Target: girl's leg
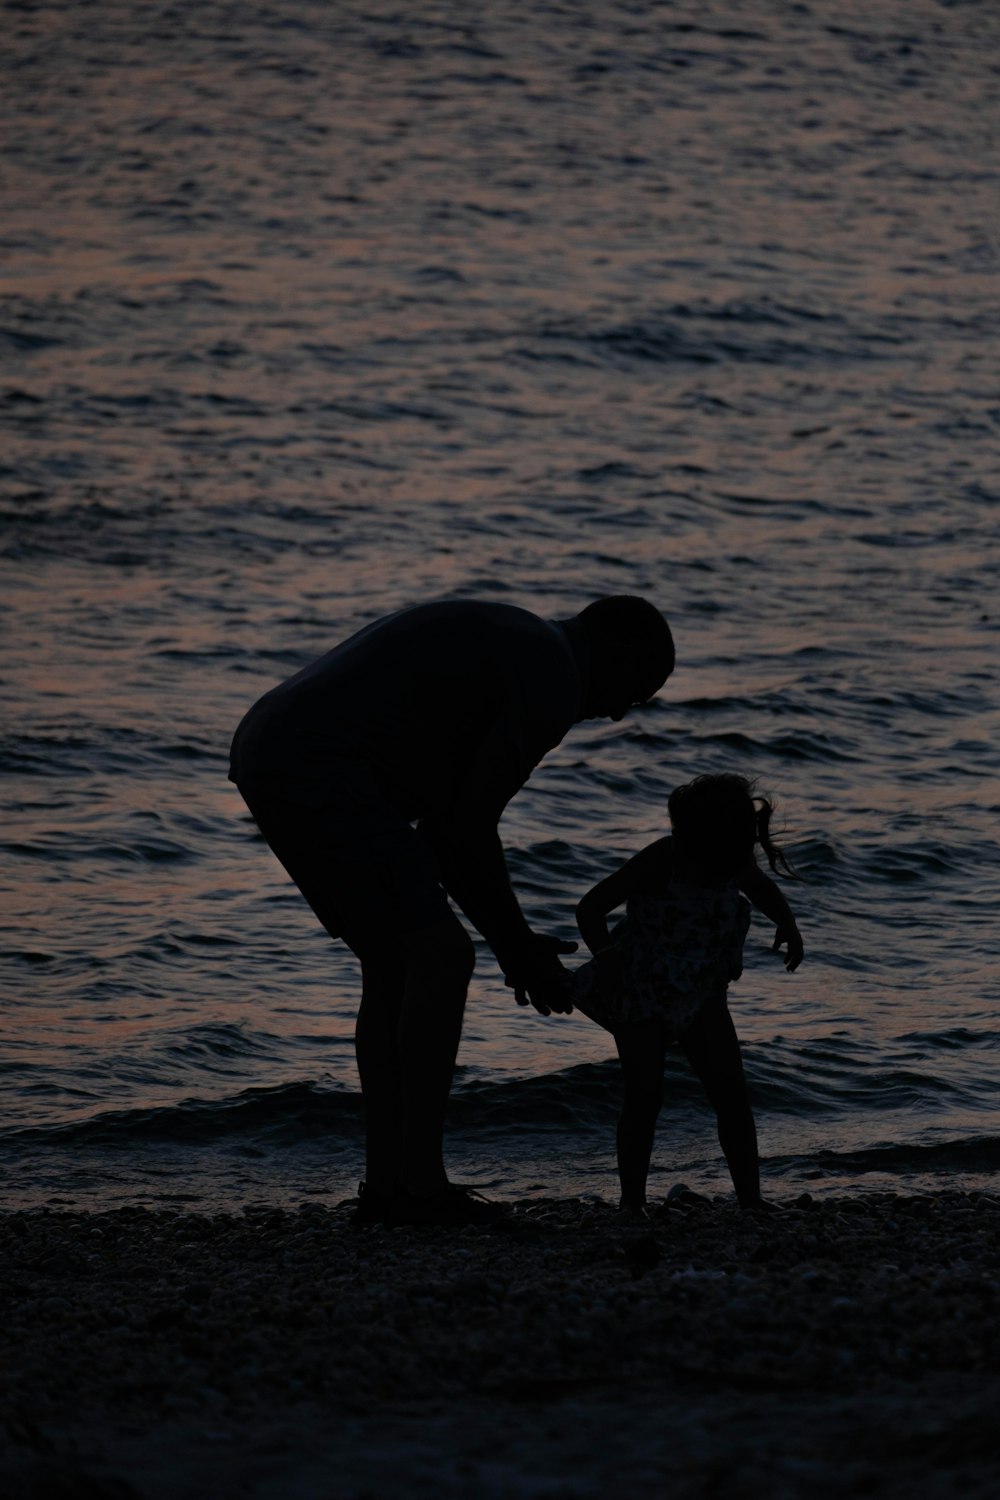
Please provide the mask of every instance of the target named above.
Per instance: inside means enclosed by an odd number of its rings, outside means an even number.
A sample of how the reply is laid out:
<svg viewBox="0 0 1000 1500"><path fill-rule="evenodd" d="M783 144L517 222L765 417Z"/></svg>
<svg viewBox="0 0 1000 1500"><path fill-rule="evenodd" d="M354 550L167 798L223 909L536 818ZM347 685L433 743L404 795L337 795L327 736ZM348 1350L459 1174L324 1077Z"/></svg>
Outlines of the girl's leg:
<svg viewBox="0 0 1000 1500"><path fill-rule="evenodd" d="M662 1105L664 1088L663 1076L667 1041L666 1030L662 1023L654 1019L628 1022L614 1032L622 1067L624 1098L617 1133L617 1149L622 1208L633 1210L641 1208L646 1203L646 1185L657 1118Z"/></svg>
<svg viewBox="0 0 1000 1500"><path fill-rule="evenodd" d="M755 1125L744 1073L738 1038L727 1006L724 1000L708 1004L681 1039L683 1050L704 1087L716 1114L719 1138L740 1204L747 1206L760 1202L759 1160Z"/></svg>

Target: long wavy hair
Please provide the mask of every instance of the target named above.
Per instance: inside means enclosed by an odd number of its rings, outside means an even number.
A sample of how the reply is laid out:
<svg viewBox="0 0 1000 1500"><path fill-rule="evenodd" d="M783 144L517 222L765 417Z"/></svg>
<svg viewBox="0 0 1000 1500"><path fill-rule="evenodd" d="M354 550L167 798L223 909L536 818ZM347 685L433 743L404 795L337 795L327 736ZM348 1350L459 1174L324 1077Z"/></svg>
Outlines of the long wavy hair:
<svg viewBox="0 0 1000 1500"><path fill-rule="evenodd" d="M722 773L701 775L674 790L668 798L668 809L675 838L698 864L707 869L730 873L752 858L756 845L762 849L772 873L780 870L794 878L795 872L785 854L774 842L770 830L775 804L757 793L755 781L735 774Z"/></svg>

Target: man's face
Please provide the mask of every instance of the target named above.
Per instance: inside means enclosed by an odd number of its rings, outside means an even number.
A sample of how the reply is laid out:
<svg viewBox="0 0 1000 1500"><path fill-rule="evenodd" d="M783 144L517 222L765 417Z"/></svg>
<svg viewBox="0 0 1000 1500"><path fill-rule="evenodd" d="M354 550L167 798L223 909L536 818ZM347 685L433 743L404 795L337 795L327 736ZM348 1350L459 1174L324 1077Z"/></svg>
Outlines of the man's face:
<svg viewBox="0 0 1000 1500"><path fill-rule="evenodd" d="M636 700L629 698L628 700L614 704L607 712L607 717L616 722L620 722L631 708L639 705L642 700Z"/></svg>
<svg viewBox="0 0 1000 1500"><path fill-rule="evenodd" d="M588 707L587 718L608 718L615 722L621 721L632 707L638 706L649 700L636 696L633 688L627 685L617 684L608 684L595 689Z"/></svg>
<svg viewBox="0 0 1000 1500"><path fill-rule="evenodd" d="M654 687L649 671L642 666L635 654L626 650L619 644L606 642L598 638L592 644L590 675L584 718L608 718L615 722L622 720L630 709L649 701L658 689Z"/></svg>

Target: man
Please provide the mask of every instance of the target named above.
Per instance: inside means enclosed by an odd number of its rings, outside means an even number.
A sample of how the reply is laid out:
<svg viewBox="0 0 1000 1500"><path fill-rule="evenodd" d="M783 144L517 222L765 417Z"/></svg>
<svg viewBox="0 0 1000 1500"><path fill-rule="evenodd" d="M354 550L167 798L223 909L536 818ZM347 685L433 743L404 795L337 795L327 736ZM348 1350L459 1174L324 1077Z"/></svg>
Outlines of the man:
<svg viewBox="0 0 1000 1500"><path fill-rule="evenodd" d="M490 945L511 985L544 1015L571 1010L558 952L571 949L531 932L511 888L496 826L508 801L575 722L596 716L617 719L656 692L674 667L673 642L664 616L644 599L616 595L596 601L572 619L549 622L514 606L460 601L420 604L373 623L266 695L247 714L234 736L230 771L265 838L329 933L342 938L361 960L363 990L356 1031L356 1051L365 1110L367 1163L358 1221L457 1225L482 1221L498 1211L448 1183L443 1160L443 1126L474 958L473 944L449 903L449 895Z"/></svg>

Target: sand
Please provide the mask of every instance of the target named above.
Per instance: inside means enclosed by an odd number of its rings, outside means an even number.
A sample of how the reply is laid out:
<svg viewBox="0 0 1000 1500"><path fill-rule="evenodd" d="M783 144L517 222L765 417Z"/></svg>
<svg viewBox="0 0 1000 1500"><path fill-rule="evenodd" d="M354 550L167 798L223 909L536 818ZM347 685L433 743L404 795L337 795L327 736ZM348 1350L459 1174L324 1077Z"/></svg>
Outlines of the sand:
<svg viewBox="0 0 1000 1500"><path fill-rule="evenodd" d="M998 1311L1000 1301L1000 1199L980 1192L790 1200L768 1218L748 1217L724 1199L661 1208L650 1224L628 1223L609 1204L549 1200L516 1205L506 1230L353 1229L348 1207L256 1208L219 1216L130 1208L101 1214L35 1211L0 1215L0 1368L4 1422L0 1495L35 1500L174 1500L496 1496L820 1497L838 1495L990 1497L1000 1494Z"/></svg>

